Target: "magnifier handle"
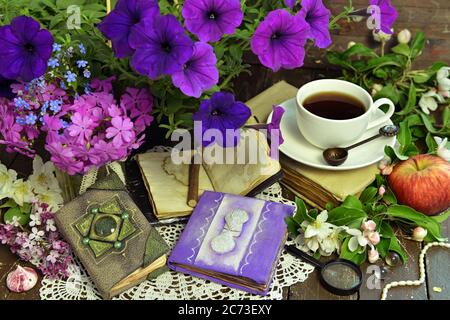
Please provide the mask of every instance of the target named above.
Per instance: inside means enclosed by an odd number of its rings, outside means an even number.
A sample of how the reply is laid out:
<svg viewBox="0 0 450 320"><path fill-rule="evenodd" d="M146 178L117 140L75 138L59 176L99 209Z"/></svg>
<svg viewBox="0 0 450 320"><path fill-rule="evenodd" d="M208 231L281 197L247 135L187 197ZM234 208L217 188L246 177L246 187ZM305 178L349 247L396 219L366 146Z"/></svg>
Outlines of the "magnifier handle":
<svg viewBox="0 0 450 320"><path fill-rule="evenodd" d="M294 256L311 264L314 266L319 268L322 269L324 265L318 260L309 255L295 247L294 245L288 245L290 246L285 246L285 248L287 251L288 252Z"/></svg>

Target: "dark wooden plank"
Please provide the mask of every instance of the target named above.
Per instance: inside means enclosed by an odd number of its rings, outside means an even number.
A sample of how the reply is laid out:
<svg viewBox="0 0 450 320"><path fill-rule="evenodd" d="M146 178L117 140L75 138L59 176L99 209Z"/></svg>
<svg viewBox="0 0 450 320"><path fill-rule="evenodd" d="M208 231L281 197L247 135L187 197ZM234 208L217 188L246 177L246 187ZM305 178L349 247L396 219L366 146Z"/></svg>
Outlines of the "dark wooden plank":
<svg viewBox="0 0 450 320"><path fill-rule="evenodd" d="M406 264L392 268L387 266L389 269L385 280L380 282L378 289L374 284L374 273L373 266L367 263L362 266L364 281L360 291L359 299L364 300L379 300L381 297L381 292L385 285L393 281L412 280L416 280L420 278L419 271L418 260L421 249L421 244L413 241L405 240L403 244L409 258L408 262ZM390 289L388 295L388 300L428 300L426 285L415 287L398 287ZM382 264L380 260L379 266Z"/></svg>
<svg viewBox="0 0 450 320"><path fill-rule="evenodd" d="M305 282L298 283L290 287L289 300L356 300L359 296L356 294L349 296L338 296L328 292L321 285L317 277L317 271L313 272L315 273L309 275Z"/></svg>
<svg viewBox="0 0 450 320"><path fill-rule="evenodd" d="M428 289L428 293L430 300L450 300L450 250L446 248L430 248L426 256L427 283ZM450 237L450 220L448 220L442 224L442 230L444 237ZM438 292L440 288L441 292Z"/></svg>

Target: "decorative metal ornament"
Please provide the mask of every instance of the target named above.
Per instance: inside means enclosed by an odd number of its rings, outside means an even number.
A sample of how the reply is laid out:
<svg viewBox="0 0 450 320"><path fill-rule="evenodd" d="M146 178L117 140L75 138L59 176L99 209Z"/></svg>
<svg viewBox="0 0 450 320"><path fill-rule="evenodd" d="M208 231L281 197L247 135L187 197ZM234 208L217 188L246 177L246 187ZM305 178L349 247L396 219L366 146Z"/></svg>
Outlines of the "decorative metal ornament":
<svg viewBox="0 0 450 320"><path fill-rule="evenodd" d="M117 196L100 205L96 205L88 208L86 214L81 217L74 225L75 229L79 232L82 244L90 249L96 258L99 258L110 252L119 251L123 249L127 240L138 231L133 222L130 212L124 208Z"/></svg>

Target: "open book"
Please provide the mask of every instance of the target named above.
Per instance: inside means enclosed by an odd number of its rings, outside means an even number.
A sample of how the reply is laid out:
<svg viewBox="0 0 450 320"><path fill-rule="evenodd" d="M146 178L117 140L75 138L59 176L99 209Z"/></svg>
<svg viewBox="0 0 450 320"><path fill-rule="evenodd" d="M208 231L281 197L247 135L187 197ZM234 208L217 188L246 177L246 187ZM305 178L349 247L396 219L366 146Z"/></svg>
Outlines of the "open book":
<svg viewBox="0 0 450 320"><path fill-rule="evenodd" d="M255 195L281 179L282 175L279 162L270 157L270 150L265 135L254 130L246 130L241 136L240 142L234 153L233 164L219 164L224 162L226 151L216 145L214 150L206 148L203 153L203 164L200 169L199 180L199 196L205 191L213 191L243 195ZM137 160L152 203L154 215L159 219L164 219L191 215L193 209L187 205L187 198L189 186L189 163L177 164L173 162L174 157L182 157L188 162L192 157L192 151L179 152L174 149L171 153L147 153L138 155ZM257 144L253 144L247 143L252 137L256 138ZM244 146L245 158L237 149ZM218 153L223 156L218 157Z"/></svg>

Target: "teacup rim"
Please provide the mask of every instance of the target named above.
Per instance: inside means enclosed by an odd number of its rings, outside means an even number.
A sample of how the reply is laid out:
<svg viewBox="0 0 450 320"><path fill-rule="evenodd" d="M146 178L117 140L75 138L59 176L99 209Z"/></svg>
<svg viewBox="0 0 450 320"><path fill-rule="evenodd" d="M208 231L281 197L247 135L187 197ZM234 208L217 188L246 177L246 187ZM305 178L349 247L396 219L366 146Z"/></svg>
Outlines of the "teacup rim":
<svg viewBox="0 0 450 320"><path fill-rule="evenodd" d="M372 96L363 88L360 86L348 81L337 79L317 79L319 80L314 80L307 83L300 87L297 93L295 101L297 108L300 108L309 115L316 119L318 119L326 122L335 123L348 123L356 121L368 116L369 116L371 110L374 103ZM328 81L337 82L352 86L359 89L369 98L370 104L369 108L367 109L365 113L360 116L350 119L341 120L329 119L322 117L318 116L306 109L303 105L299 103L299 98L301 91L304 87L313 84L311 83L324 82Z"/></svg>

